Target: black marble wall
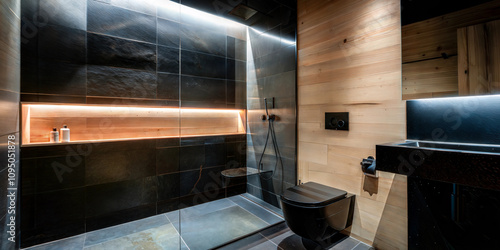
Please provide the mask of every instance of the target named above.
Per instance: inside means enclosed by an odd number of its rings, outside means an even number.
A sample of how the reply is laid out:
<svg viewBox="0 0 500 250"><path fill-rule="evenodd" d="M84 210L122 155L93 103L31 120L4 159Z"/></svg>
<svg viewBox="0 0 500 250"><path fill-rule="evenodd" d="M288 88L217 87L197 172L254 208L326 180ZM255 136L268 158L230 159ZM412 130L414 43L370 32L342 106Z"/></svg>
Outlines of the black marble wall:
<svg viewBox="0 0 500 250"><path fill-rule="evenodd" d="M65 103L116 104L224 108L245 108L246 56L241 51L246 52L246 27L212 20L203 15L167 1L155 3L142 3L145 1L85 0L24 0L22 6L23 29L26 34L22 48L22 101L31 102L60 102Z"/></svg>
<svg viewBox="0 0 500 250"><path fill-rule="evenodd" d="M296 185L297 174L296 157L296 51L295 35L296 25L296 10L285 5L281 5L279 13L286 13L276 19L263 19L249 28L249 39L248 86L248 124L247 128L248 138L247 167L257 168L261 157L263 165L262 170L270 172L259 175L248 176L247 192L256 196L271 204L279 207L279 195L287 188ZM270 100L274 97L274 107L271 100L268 104L270 114L275 114L278 118L273 122L276 135L276 141L268 140L268 145L264 154L264 148L269 127L268 121L262 121L260 117L265 113L264 97ZM274 151L273 142L277 145L281 154L281 158L276 167L276 162L279 158Z"/></svg>
<svg viewBox="0 0 500 250"><path fill-rule="evenodd" d="M17 190L19 181L19 121L20 75L20 15L20 0L6 0L0 2L0 98L1 102L0 117L0 233L0 249L17 249L19 242L19 191Z"/></svg>
<svg viewBox="0 0 500 250"><path fill-rule="evenodd" d="M24 147L22 154L22 247L29 246L111 226L178 209L246 192L246 182L238 185L222 186L220 174L222 170L245 164L245 134L237 136L220 136L173 139L157 139L49 146L40 146Z"/></svg>

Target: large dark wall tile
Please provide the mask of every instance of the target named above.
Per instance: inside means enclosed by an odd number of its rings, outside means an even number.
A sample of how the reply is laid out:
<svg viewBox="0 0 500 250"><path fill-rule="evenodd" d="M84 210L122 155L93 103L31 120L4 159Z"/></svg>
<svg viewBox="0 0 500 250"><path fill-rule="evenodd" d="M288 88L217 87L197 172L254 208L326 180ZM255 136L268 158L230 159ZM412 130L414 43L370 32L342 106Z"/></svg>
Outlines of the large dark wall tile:
<svg viewBox="0 0 500 250"><path fill-rule="evenodd" d="M225 107L226 101L226 85L224 80L205 78L183 76L181 79L181 105L184 107Z"/></svg>
<svg viewBox="0 0 500 250"><path fill-rule="evenodd" d="M180 197L180 174L178 173L174 173L172 174L160 175L156 178L158 178L158 201L165 201L172 200L172 199Z"/></svg>
<svg viewBox="0 0 500 250"><path fill-rule="evenodd" d="M86 65L44 61L40 60L39 65L39 74L38 93L65 95L63 94L71 95L86 95L86 80L87 67Z"/></svg>
<svg viewBox="0 0 500 250"><path fill-rule="evenodd" d="M200 170L188 171L180 173L180 195L185 196L193 194L209 192L220 189L222 188L221 177L221 171L224 170L224 167L211 167L202 169L200 175Z"/></svg>
<svg viewBox="0 0 500 250"><path fill-rule="evenodd" d="M85 217L91 217L128 209L144 205L152 204L156 202L157 192L157 179L153 176L134 180L119 182L90 186L86 187L86 196L85 200L86 206Z"/></svg>
<svg viewBox="0 0 500 250"><path fill-rule="evenodd" d="M229 59L227 59L227 74L226 78L229 80L245 81L246 79L246 64L245 62Z"/></svg>
<svg viewBox="0 0 500 250"><path fill-rule="evenodd" d="M180 40L180 25L179 23L168 20L160 19L159 17L158 22L158 45L168 46L170 47L179 48Z"/></svg>
<svg viewBox="0 0 500 250"><path fill-rule="evenodd" d="M157 73L157 98L160 99L166 99L179 100L179 85L180 79L178 74Z"/></svg>
<svg viewBox="0 0 500 250"><path fill-rule="evenodd" d="M177 172L179 171L179 156L180 152L178 147L174 147L172 148L161 148L156 150L156 168L157 166L156 175L163 174Z"/></svg>
<svg viewBox="0 0 500 250"><path fill-rule="evenodd" d="M100 66L90 66L89 64L88 68L87 95L92 96L124 97L139 98L155 98L156 94L156 74L146 71L128 69Z"/></svg>
<svg viewBox="0 0 500 250"><path fill-rule="evenodd" d="M98 144L94 144L94 150L85 157L85 176L86 185L91 185L107 183L135 179L151 176L154 176L156 171L156 163L155 140L146 140L148 141L135 142L137 141Z"/></svg>
<svg viewBox="0 0 500 250"><path fill-rule="evenodd" d="M39 2L39 16L38 20L47 20L48 24L58 25L81 30L86 30L87 26L87 10L86 1L76 0L44 0Z"/></svg>
<svg viewBox="0 0 500 250"><path fill-rule="evenodd" d="M98 33L147 42L152 43L156 43L156 17L128 10L92 0L88 0L88 31Z"/></svg>
<svg viewBox="0 0 500 250"><path fill-rule="evenodd" d="M71 63L86 64L86 32L82 30L74 29L60 26L48 25L39 29L38 42L39 57L45 60L52 60Z"/></svg>
<svg viewBox="0 0 500 250"><path fill-rule="evenodd" d="M181 62L182 60L181 68L181 72L183 75L187 75L207 77L224 79L226 75L226 63L224 57L215 56L207 54L194 52L181 50Z"/></svg>
<svg viewBox="0 0 500 250"><path fill-rule="evenodd" d="M87 232L102 229L133 221L138 220L152 216L156 215L156 204L148 204L146 205L142 205L123 210L115 211L105 214L97 216L86 218L86 228Z"/></svg>
<svg viewBox="0 0 500 250"><path fill-rule="evenodd" d="M179 73L179 49L175 48L166 47L162 46L158 46L158 72L175 73Z"/></svg>
<svg viewBox="0 0 500 250"><path fill-rule="evenodd" d="M186 25L182 24L181 27L181 46L183 50L190 50L194 51L207 53L220 56L226 56L226 37L225 32L217 33L210 29L206 29L197 25L196 26Z"/></svg>
<svg viewBox="0 0 500 250"><path fill-rule="evenodd" d="M126 0L127 1L119 0L109 0L109 3L112 5L140 12L150 15L155 16L157 7L155 6L157 5L155 1L146 1Z"/></svg>
<svg viewBox="0 0 500 250"><path fill-rule="evenodd" d="M205 165L208 167L218 166L225 165L226 163L227 158L226 153L226 145L224 144L211 144L205 146Z"/></svg>
<svg viewBox="0 0 500 250"><path fill-rule="evenodd" d="M27 205L35 207L36 209L31 210L31 214L23 212L24 217L31 218L33 223L31 227L23 228L23 234L21 246L25 247L75 235L80 234L85 232L84 210L84 189L70 189L59 191L39 194L31 196L23 196L23 205Z"/></svg>
<svg viewBox="0 0 500 250"><path fill-rule="evenodd" d="M82 187L84 186L85 172L85 160L83 156L78 155L71 157L41 158L36 159L36 192L43 192L73 188Z"/></svg>
<svg viewBox="0 0 500 250"><path fill-rule="evenodd" d="M92 33L88 33L87 37L88 51L88 62L89 64L110 66L136 69L152 71L156 71L156 45L138 42L112 37Z"/></svg>
<svg viewBox="0 0 500 250"><path fill-rule="evenodd" d="M203 166L205 166L205 147L204 145L202 146L193 146L181 147L180 150L180 170L183 171L189 170L198 169Z"/></svg>

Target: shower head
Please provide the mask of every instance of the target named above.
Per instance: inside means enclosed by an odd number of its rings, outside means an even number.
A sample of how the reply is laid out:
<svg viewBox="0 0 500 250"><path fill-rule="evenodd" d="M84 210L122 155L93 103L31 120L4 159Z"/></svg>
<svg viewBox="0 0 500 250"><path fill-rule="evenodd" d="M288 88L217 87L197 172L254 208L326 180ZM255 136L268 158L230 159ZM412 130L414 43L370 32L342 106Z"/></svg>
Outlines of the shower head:
<svg viewBox="0 0 500 250"><path fill-rule="evenodd" d="M228 14L242 19L246 21L247 20L256 14L257 14L258 11L243 4L238 4L240 5L235 6Z"/></svg>

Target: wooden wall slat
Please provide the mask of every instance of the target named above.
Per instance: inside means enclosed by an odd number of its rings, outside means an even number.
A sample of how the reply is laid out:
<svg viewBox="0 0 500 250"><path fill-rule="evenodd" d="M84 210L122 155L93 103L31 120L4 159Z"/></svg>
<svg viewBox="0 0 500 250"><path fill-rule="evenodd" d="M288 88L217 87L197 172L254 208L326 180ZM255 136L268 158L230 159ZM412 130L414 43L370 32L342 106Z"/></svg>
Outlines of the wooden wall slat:
<svg viewBox="0 0 500 250"><path fill-rule="evenodd" d="M354 213L354 223L347 231L350 235L378 248L407 249L407 233L406 180L404 176L392 175L382 175L379 179L378 194L370 195L363 187L366 178L361 172L359 162L370 155L375 155L375 144L404 140L405 136L405 106L401 98L401 43L400 4L398 0L380 1L298 0L298 168L299 177L303 182L314 181L345 190L358 196ZM350 120L350 131L339 131L325 130L324 112L349 112Z"/></svg>

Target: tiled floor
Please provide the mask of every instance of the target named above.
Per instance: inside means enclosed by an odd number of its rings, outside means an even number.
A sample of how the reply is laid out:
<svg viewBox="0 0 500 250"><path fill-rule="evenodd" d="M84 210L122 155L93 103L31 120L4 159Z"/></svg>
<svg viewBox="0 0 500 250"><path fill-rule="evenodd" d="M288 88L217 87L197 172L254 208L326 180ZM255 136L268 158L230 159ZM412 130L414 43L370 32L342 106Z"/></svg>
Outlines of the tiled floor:
<svg viewBox="0 0 500 250"><path fill-rule="evenodd" d="M269 228L220 248L217 249L222 250L256 250L267 249L290 250L320 250L319 247L312 246L305 247L300 236L298 236L291 231L284 222L283 222ZM375 249L368 245L353 238L346 236L330 247L330 250L364 250Z"/></svg>
<svg viewBox="0 0 500 250"><path fill-rule="evenodd" d="M155 216L132 222L119 225L40 245L29 248L31 250L57 250L62 249L67 250L71 249L78 250L111 249L115 250L122 249L189 249L193 250L214 248L234 239L257 232L267 227L283 221L280 210L269 205L248 194L241 195L215 201L160 215Z"/></svg>

